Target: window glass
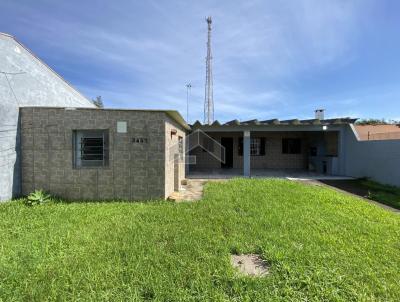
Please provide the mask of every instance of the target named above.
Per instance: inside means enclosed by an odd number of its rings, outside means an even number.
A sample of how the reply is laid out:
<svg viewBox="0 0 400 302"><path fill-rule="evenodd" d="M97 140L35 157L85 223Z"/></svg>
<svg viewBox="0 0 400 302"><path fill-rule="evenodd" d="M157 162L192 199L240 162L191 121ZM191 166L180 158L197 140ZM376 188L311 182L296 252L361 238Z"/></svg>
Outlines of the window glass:
<svg viewBox="0 0 400 302"><path fill-rule="evenodd" d="M261 139L259 138L251 138L250 145L250 153L253 157L254 156L260 155L261 145Z"/></svg>
<svg viewBox="0 0 400 302"><path fill-rule="evenodd" d="M264 138L250 138L250 155L253 156L264 156L265 154L265 145L266 139ZM243 156L243 138L241 137L239 138L238 147L238 154L239 156Z"/></svg>
<svg viewBox="0 0 400 302"><path fill-rule="evenodd" d="M83 160L94 160L98 161L99 160L103 160L104 152L103 146L104 142L103 137L81 137L81 143L80 141L81 147L80 153L82 161Z"/></svg>
<svg viewBox="0 0 400 302"><path fill-rule="evenodd" d="M83 167L103 167L108 165L108 147L109 143L108 134L108 130L74 130L73 135L73 159L74 167L78 168Z"/></svg>
<svg viewBox="0 0 400 302"><path fill-rule="evenodd" d="M282 153L287 154L300 154L301 152L301 139L295 139L286 138L282 139Z"/></svg>

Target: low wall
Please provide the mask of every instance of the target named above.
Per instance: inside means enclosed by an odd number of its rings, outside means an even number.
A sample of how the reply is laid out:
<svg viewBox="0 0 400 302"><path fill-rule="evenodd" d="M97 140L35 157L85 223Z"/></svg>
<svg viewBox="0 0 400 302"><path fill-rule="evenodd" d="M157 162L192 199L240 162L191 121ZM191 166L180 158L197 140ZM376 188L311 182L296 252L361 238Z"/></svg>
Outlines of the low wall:
<svg viewBox="0 0 400 302"><path fill-rule="evenodd" d="M346 129L345 142L345 149L346 175L354 177L368 177L378 182L391 185L400 186L400 140L360 141L352 125Z"/></svg>

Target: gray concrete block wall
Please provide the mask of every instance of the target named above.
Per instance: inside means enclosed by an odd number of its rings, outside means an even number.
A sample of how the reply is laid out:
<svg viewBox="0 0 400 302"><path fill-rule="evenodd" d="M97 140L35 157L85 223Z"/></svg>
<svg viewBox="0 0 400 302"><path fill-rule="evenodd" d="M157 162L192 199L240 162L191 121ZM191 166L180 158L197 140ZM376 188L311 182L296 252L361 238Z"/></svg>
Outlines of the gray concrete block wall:
<svg viewBox="0 0 400 302"><path fill-rule="evenodd" d="M28 131L22 131L22 173L23 177L22 186L23 193L27 194L35 189L44 189L54 194L68 199L85 200L109 200L113 199L134 200L165 198L165 124L167 116L164 112L117 110L82 109L72 110L54 108L21 108L21 126ZM83 130L86 129L109 129L109 166L97 168L73 168L73 151L72 140L73 130ZM116 133L117 121L127 121L127 133ZM133 137L149 139L147 143L132 143Z"/></svg>
<svg viewBox="0 0 400 302"><path fill-rule="evenodd" d="M263 137L266 139L266 154L263 156L251 156L250 164L252 169L303 169L307 168L308 148L308 134L301 132L262 132L254 131L250 133L252 138ZM189 166L191 170L217 169L221 167L221 163L212 156L198 147L191 152L191 155L196 155L196 164ZM221 142L221 137L233 137L233 169L243 169L243 156L238 155L238 150L239 138L243 137L243 133L237 132L226 133L220 132L211 132L207 134L214 138L219 142ZM302 149L302 154L282 154L282 138L303 138Z"/></svg>
<svg viewBox="0 0 400 302"><path fill-rule="evenodd" d="M400 140L361 141L358 140L356 134L350 125L345 131L345 174L354 177L368 177L381 183L393 185L400 187Z"/></svg>
<svg viewBox="0 0 400 302"><path fill-rule="evenodd" d="M253 132L250 137L265 137L266 141L265 156L251 156L251 168L272 169L307 169L309 150L308 143L308 138L306 134L302 132L287 132L273 133ZM302 142L301 147L302 149L300 154L282 154L282 138L301 138Z"/></svg>
<svg viewBox="0 0 400 302"><path fill-rule="evenodd" d="M5 73L0 74L0 201L8 200L16 196L21 192L20 188L21 178L20 155L19 153L20 145L19 117L19 107L28 106L50 106L95 107L92 103L72 87L22 45L12 37L4 34L0 34L0 70Z"/></svg>

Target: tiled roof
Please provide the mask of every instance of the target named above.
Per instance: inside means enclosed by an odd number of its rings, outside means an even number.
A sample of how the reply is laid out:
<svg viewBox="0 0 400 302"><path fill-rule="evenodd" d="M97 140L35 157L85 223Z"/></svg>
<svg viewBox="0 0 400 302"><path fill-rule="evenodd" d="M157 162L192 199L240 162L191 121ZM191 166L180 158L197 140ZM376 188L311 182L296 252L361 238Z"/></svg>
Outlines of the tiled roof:
<svg viewBox="0 0 400 302"><path fill-rule="evenodd" d="M246 125L253 126L263 126L288 125L294 126L301 125L337 125L350 124L354 123L357 119L353 118L345 117L347 118L339 118L327 119L321 120L317 119L297 120L299 119L281 120L276 119L264 120L260 121L256 119L246 121L232 120L225 123L221 123L216 120L211 125L203 124L199 121L197 121L191 126L195 128L199 127L222 126L220 127L229 126L248 126Z"/></svg>

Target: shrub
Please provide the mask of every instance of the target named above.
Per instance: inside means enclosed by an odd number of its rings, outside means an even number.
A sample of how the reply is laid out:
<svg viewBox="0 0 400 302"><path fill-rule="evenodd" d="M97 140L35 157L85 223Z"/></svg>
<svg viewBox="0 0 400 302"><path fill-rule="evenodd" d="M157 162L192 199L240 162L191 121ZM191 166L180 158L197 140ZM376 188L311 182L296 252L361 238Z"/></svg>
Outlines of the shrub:
<svg viewBox="0 0 400 302"><path fill-rule="evenodd" d="M29 194L25 200L25 204L31 206L44 204L50 200L51 196L44 191L42 190L35 190L35 191Z"/></svg>

